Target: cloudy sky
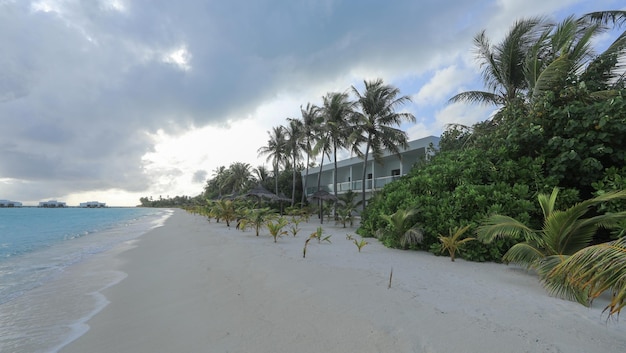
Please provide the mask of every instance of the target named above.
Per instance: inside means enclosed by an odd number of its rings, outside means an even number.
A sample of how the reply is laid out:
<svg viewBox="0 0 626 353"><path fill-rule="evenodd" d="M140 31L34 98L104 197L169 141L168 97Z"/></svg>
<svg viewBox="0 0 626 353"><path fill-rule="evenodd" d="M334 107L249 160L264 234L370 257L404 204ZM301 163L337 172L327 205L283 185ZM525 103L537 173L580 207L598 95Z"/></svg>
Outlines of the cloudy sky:
<svg viewBox="0 0 626 353"><path fill-rule="evenodd" d="M267 130L300 116L300 105L319 104L324 93L362 87L363 81L381 78L414 100L404 108L415 115L418 123L404 126L411 139L440 134L448 122L469 124L485 119L491 110L480 106L446 104L449 97L463 90L481 88L478 69L472 53L472 37L483 28L495 43L519 17L542 15L558 20L570 14L581 15L591 11L624 9L622 1L530 0L356 0L167 0L0 0L0 198L35 204L42 200L57 199L72 205L95 199L110 205L136 205L140 196L198 195L215 168L237 161L249 163L255 167L265 162L256 151L267 142Z"/></svg>

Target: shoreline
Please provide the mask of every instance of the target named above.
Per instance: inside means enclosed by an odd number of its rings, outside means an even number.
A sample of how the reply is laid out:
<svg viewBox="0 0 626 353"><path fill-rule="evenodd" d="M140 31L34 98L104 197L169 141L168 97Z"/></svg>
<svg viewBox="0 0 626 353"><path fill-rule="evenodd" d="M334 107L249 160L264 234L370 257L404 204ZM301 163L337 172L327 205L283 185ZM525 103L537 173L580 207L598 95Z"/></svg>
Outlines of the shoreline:
<svg viewBox="0 0 626 353"><path fill-rule="evenodd" d="M172 351L251 352L452 352L553 352L625 351L624 322L607 320L602 314L603 302L595 302L592 308L549 296L535 276L517 267L491 263L475 263L435 256L429 253L388 249L373 238L359 253L355 244L345 238L356 229L326 224L321 225L332 243L309 242L306 258L302 258L303 241L320 225L317 218L302 224L298 236L286 235L275 243L264 228L258 238L252 230L243 231L177 209L163 225L141 236L133 248L118 255L120 270L128 275L118 283L101 291L109 304L87 321L88 331L61 349L61 353L84 352L168 352ZM394 274L389 288L391 268Z"/></svg>

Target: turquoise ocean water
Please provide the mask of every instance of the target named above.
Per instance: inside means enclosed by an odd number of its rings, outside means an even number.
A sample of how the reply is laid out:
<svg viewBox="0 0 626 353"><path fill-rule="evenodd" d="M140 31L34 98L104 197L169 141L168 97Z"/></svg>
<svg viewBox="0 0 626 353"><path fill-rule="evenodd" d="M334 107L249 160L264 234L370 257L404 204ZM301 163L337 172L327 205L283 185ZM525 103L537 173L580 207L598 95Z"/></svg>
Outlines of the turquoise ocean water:
<svg viewBox="0 0 626 353"><path fill-rule="evenodd" d="M74 208L50 209L25 207L21 208L0 208L0 352L55 352L87 330L86 321L106 305L106 299L98 292L122 280L126 274L115 270L116 261L115 254L133 246L137 239L151 229L160 226L173 211L165 209L129 208L110 208L94 209Z"/></svg>

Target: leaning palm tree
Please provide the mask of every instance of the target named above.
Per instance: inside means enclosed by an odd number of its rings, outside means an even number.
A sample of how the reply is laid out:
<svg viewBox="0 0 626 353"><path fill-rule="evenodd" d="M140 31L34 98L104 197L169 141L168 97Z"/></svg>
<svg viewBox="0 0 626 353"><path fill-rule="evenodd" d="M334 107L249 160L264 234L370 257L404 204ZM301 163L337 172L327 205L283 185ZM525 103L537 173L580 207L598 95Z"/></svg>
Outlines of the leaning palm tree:
<svg viewBox="0 0 626 353"><path fill-rule="evenodd" d="M474 37L474 44L476 51L476 57L481 66L483 80L488 91L470 91L462 92L449 99L450 103L461 102L478 103L499 106L505 106L515 101L523 100L528 88L528 83L525 76L524 68L529 48L536 44L543 34L543 26L545 22L542 18L535 17L520 20L515 23L501 42L495 45L491 44L484 30Z"/></svg>
<svg viewBox="0 0 626 353"><path fill-rule="evenodd" d="M353 108L355 103L350 101L347 93L332 92L323 97L322 115L324 119L328 141L332 151L334 164L333 183L334 196L338 197L337 184L337 155L339 150L347 147L351 130L352 120L354 113Z"/></svg>
<svg viewBox="0 0 626 353"><path fill-rule="evenodd" d="M618 314L626 304L626 260L626 236L617 240L588 247L577 252L552 269L544 281L544 285L551 294L577 301L584 305L590 305L595 298L608 291L612 297L605 309L611 315Z"/></svg>
<svg viewBox="0 0 626 353"><path fill-rule="evenodd" d="M548 26L544 32L541 40L531 47L526 64L526 76L529 83L529 97L538 97L541 93L552 90L558 90L568 85L570 81L579 82L585 82L588 89L597 96L601 97L617 83L622 79L624 74L622 62L626 53L626 32L621 33L600 55L595 53L592 45L595 39L615 27L620 27L626 18L626 11L606 11L588 14L578 18L571 16L567 17L560 23ZM613 23L613 27L609 27L608 23ZM576 80L571 79L578 76Z"/></svg>
<svg viewBox="0 0 626 353"><path fill-rule="evenodd" d="M289 125L285 128L286 138L286 144L287 154L291 157L292 171L292 189L291 206L293 207L295 203L296 177L298 169L297 167L298 163L301 159L301 153L306 147L303 143L303 124L301 120L288 118Z"/></svg>
<svg viewBox="0 0 626 353"><path fill-rule="evenodd" d="M279 167L287 161L288 157L286 153L286 144L285 129L283 126L273 127L272 132L268 131L269 139L266 146L259 148L258 151L259 156L262 155L267 155L267 162L272 161L274 171L275 185L275 193L278 194L278 185Z"/></svg>
<svg viewBox="0 0 626 353"><path fill-rule="evenodd" d="M355 112L356 126L350 139L353 146L352 150L363 157L362 194L362 206L366 206L366 198L365 194L368 159L371 151L373 157L376 162L381 163L383 155L385 149L396 155L400 158L400 148L408 148L407 135L405 131L399 129L400 124L404 121L415 122L415 117L410 113L406 112L400 113L396 112L396 108L412 100L407 96L399 96L401 90L390 85L385 85L381 78L373 81L364 81L365 87L364 92L360 93L353 85L352 89L357 98L356 104L360 107L360 112ZM363 152L358 149L361 143L366 144Z"/></svg>
<svg viewBox="0 0 626 353"><path fill-rule="evenodd" d="M555 209L556 200L558 195L558 188L555 187L550 195L544 194L538 194L538 200L543 212L544 221L542 230L535 230L510 217L502 215L492 215L477 229L478 239L484 242L490 242L496 238L523 236L525 241L513 245L504 255L502 259L507 263L517 263L536 270L542 279L547 278L550 271L569 256L588 246L599 228L611 228L617 226L620 220L626 219L626 211L615 213L609 213L582 218L590 213L595 205L613 200L626 198L626 190L606 193L591 199L579 203L563 211Z"/></svg>
<svg viewBox="0 0 626 353"><path fill-rule="evenodd" d="M302 132L305 151L307 156L305 166L306 171L303 185L303 189L301 202L301 206L304 207L304 203L308 185L308 178L310 162L311 157L315 157L313 151L313 147L316 143L315 131L320 123L320 108L307 102L306 108L300 107L302 118Z"/></svg>

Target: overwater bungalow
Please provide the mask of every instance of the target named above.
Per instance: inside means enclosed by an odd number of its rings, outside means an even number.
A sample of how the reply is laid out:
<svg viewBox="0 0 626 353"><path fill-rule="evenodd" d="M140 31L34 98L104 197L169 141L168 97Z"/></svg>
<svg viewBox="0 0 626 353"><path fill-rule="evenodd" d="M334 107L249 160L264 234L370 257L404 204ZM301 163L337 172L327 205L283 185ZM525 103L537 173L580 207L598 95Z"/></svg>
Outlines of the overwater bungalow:
<svg viewBox="0 0 626 353"><path fill-rule="evenodd" d="M7 200L5 199L1 199L0 202L0 208L5 208L22 207L22 203L20 202Z"/></svg>
<svg viewBox="0 0 626 353"><path fill-rule="evenodd" d="M39 203L38 207L49 208L63 208L67 207L66 203L64 202L60 202L55 200L51 200L49 201L45 201L39 202Z"/></svg>
<svg viewBox="0 0 626 353"><path fill-rule="evenodd" d="M89 202L80 203L80 207L83 208L104 208L106 207L106 203L102 203L97 201L87 201Z"/></svg>

